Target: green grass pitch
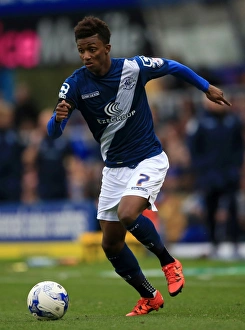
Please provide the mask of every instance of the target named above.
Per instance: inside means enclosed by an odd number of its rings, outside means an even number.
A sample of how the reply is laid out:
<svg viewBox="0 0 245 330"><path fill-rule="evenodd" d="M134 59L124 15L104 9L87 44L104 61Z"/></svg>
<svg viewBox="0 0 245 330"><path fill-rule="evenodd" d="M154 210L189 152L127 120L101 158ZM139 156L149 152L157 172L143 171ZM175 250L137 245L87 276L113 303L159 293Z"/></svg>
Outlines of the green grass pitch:
<svg viewBox="0 0 245 330"><path fill-rule="evenodd" d="M182 260L186 281L184 291L176 297L170 297L167 291L166 281L160 269L157 259L153 257L147 257L139 260L141 266L153 285L162 292L165 302L164 308L144 316L130 317L124 317L134 306L139 298L136 291L115 275L108 261L103 261L96 264L81 263L73 266L62 266L36 267L25 269L22 264L11 261L0 261L0 330L7 330L14 329L25 330L33 329L74 330L96 329L103 330L113 329L132 330L142 329L153 330L163 329L170 330L237 330L245 329L245 261L233 262L198 260ZM70 304L67 312L62 319L55 321L38 321L28 311L26 301L29 290L39 281L52 280L58 282L64 286L68 292L70 299Z"/></svg>

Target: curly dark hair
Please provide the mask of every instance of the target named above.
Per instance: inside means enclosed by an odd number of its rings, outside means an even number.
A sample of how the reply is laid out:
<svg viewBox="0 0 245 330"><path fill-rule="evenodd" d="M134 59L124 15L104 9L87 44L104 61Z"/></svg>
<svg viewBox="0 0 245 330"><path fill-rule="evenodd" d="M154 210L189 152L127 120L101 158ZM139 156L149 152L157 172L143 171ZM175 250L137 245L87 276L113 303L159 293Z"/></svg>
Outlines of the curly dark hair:
<svg viewBox="0 0 245 330"><path fill-rule="evenodd" d="M75 40L82 39L96 35L98 35L98 38L104 43L109 45L111 33L106 23L98 18L93 16L85 16L84 19L78 22L74 29L75 36Z"/></svg>

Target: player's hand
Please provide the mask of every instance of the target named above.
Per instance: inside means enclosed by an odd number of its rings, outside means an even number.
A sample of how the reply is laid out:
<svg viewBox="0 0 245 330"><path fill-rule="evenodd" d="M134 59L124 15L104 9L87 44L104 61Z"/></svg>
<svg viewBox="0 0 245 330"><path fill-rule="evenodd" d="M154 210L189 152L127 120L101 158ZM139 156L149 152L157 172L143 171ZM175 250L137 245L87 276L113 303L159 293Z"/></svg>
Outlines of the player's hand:
<svg viewBox="0 0 245 330"><path fill-rule="evenodd" d="M212 85L209 85L208 91L205 93L208 99L217 104L222 105L227 104L225 105L231 106L231 103L226 100L223 95L223 91L220 89Z"/></svg>
<svg viewBox="0 0 245 330"><path fill-rule="evenodd" d="M59 122L60 122L68 117L69 110L71 109L71 105L64 100L61 101L61 102L57 104L56 108L55 112L56 110L56 121Z"/></svg>

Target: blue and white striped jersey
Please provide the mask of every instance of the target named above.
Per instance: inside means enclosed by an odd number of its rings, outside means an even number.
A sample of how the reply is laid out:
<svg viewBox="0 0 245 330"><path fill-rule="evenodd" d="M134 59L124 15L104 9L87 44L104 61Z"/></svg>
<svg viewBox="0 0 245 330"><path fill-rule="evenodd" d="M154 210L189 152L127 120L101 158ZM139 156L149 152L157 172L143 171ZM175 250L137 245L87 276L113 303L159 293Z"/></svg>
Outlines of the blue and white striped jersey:
<svg viewBox="0 0 245 330"><path fill-rule="evenodd" d="M69 77L65 81L61 88L59 95L59 99L64 99L73 104L75 108L81 112L89 127L96 141L100 143L101 149L101 155L107 167L116 167L131 166L145 159L156 155L162 152L162 148L160 143L154 132L152 115L149 107L145 90L145 85L149 80L170 74L182 79L188 82L204 92L208 89L209 83L189 68L175 61L161 58L151 58L143 56L137 56L128 59L122 58L112 58L109 72L103 76L97 76L92 73L84 66L77 70ZM55 122L55 111L48 124L48 134L54 138L60 137L71 115L60 123Z"/></svg>

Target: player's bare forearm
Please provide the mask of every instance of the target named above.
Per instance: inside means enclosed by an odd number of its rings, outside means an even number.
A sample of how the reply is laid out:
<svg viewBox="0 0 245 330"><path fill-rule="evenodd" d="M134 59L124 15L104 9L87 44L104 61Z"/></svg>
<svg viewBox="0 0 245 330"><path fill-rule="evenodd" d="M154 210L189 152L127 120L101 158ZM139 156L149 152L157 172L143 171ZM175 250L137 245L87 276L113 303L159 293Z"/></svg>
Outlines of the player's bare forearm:
<svg viewBox="0 0 245 330"><path fill-rule="evenodd" d="M224 98L223 91L215 86L210 84L208 89L206 93L205 93L208 99L217 104L222 105L227 104L225 105L231 106L231 103Z"/></svg>

